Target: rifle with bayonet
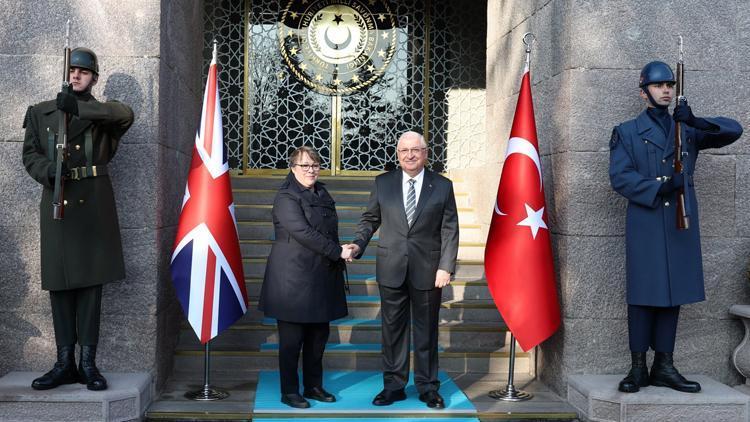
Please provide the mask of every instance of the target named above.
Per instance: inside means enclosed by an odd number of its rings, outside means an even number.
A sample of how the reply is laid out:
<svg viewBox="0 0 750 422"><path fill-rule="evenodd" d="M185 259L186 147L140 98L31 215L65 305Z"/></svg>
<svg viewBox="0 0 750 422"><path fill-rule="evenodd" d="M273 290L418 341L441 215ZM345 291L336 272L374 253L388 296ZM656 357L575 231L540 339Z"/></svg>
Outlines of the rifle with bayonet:
<svg viewBox="0 0 750 422"><path fill-rule="evenodd" d="M676 217L677 221L677 229L681 230L685 230L689 229L689 216L686 211L686 205L685 190L687 186L687 177L684 173L683 165L682 161L684 152L683 153L682 129L680 121L675 122L674 157L674 174L678 177L683 177L683 184L677 191ZM679 57L676 68L676 93L677 105L686 102L684 95L684 71L683 48L683 41L682 36L678 36L679 52Z"/></svg>
<svg viewBox="0 0 750 422"><path fill-rule="evenodd" d="M54 182L52 208L53 210L53 219L62 221L64 213L64 180L63 173L65 165L65 161L67 145L67 137L69 118L68 114L62 110L58 110L58 130L55 149L56 149L55 178ZM70 21L68 20L66 24L66 29L65 42L63 56L63 76L62 91L67 93L70 89L70 62L71 52L69 39L70 35Z"/></svg>

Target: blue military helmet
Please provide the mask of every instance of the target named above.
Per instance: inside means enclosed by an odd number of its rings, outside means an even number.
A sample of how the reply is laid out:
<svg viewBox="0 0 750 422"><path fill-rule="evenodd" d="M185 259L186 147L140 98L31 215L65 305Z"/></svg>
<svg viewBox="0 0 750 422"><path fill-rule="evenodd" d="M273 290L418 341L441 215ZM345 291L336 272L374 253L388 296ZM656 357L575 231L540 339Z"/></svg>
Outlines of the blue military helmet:
<svg viewBox="0 0 750 422"><path fill-rule="evenodd" d="M98 60L96 54L91 50L87 48L82 47L78 47L71 51L70 62L70 67L76 67L91 70L97 77L99 73Z"/></svg>
<svg viewBox="0 0 750 422"><path fill-rule="evenodd" d="M650 84L668 82L676 83L676 80L673 72L668 64L660 61L652 61L643 67L640 73L639 87L643 88Z"/></svg>

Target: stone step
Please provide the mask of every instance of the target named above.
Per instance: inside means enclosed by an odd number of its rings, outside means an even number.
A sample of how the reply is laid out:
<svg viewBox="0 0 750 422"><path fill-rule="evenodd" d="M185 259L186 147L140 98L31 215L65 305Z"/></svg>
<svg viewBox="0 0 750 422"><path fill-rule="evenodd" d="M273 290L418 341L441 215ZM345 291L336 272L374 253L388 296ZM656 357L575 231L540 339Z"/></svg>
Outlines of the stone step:
<svg viewBox="0 0 750 422"><path fill-rule="evenodd" d="M232 193L235 204L273 204L277 191L276 189L243 188L239 189L233 188ZM370 192L366 190L359 190L353 189L349 190L344 189L340 190L329 190L329 193L337 204L356 205L366 205Z"/></svg>
<svg viewBox="0 0 750 422"><path fill-rule="evenodd" d="M371 190L374 183L374 177L346 176L320 176L319 181L324 182L327 189L343 190L341 189L351 190L355 189L369 191ZM277 190L287 176L280 175L271 175L267 176L232 176L232 187L235 189L246 189L248 188Z"/></svg>
<svg viewBox="0 0 750 422"><path fill-rule="evenodd" d="M333 351L363 351L361 352L369 351L382 352L382 343L326 343L325 348L326 352ZM264 343L260 345L259 350L264 351L279 350L279 343ZM438 345L438 351L442 352L446 349L442 346Z"/></svg>
<svg viewBox="0 0 750 422"><path fill-rule="evenodd" d="M448 301L442 303L439 315L441 321L465 322L469 323L476 322L493 322L500 323L501 318L494 304L491 300L468 300L466 301ZM348 318L359 319L376 319L380 318L380 298L377 296L347 296L348 314ZM249 318L254 321L263 319L264 315L258 308L258 301L251 300L245 318Z"/></svg>
<svg viewBox="0 0 750 422"><path fill-rule="evenodd" d="M273 241L268 239L252 240L245 239L240 241L241 252L244 257L252 257L265 256L269 255ZM459 245L458 259L479 260L483 259L485 247L484 243L476 242L460 242ZM378 242L377 240L371 241L368 246L368 250L376 250ZM349 236L344 239L340 239L342 244L351 242L352 237Z"/></svg>
<svg viewBox="0 0 750 422"><path fill-rule="evenodd" d="M272 204L278 189L272 189L254 188L234 188L232 189L234 203L238 205L253 204ZM370 190L346 189L327 189L337 205L360 206L365 206L370 195ZM458 208L471 208L469 194L464 192L454 192L456 203Z"/></svg>
<svg viewBox="0 0 750 422"><path fill-rule="evenodd" d="M455 278L461 280L477 280L483 278L484 274L484 265L483 261L477 260L459 260L456 265ZM264 274L268 257L252 257L250 258L243 258L243 270L246 278L261 278ZM347 270L349 275L370 275L375 273L375 258L370 256L366 256L347 264Z"/></svg>
<svg viewBox="0 0 750 422"><path fill-rule="evenodd" d="M467 281L455 280L442 289L442 300L460 300L474 299L491 300L491 296L486 284L486 280ZM360 296L379 295L378 286L374 274L359 275L355 276L350 274L349 283L350 290L349 295ZM246 288L250 298L259 298L262 282L262 278L248 278L246 281Z"/></svg>
<svg viewBox="0 0 750 422"><path fill-rule="evenodd" d="M103 391L89 391L83 384L68 384L49 390L38 391L30 388L32 380L42 375L42 373L30 372L11 372L0 378L0 421L128 421L141 419L152 400L152 376L147 373L102 373L108 382L108 388Z"/></svg>
<svg viewBox="0 0 750 422"><path fill-rule="evenodd" d="M504 346L507 342L507 328L503 321L490 323L482 322L463 323L449 322L440 322L438 332L440 345L446 349L456 349L465 351L480 350L495 350ZM243 318L211 341L212 346L225 350L258 350L261 344L279 342L274 319L263 319L259 321ZM343 319L331 322L329 339L329 343L349 343L356 344L381 343L382 338L381 329L381 323L379 319L366 320ZM201 350L201 346L192 328L185 324L181 328L178 350Z"/></svg>
<svg viewBox="0 0 750 422"><path fill-rule="evenodd" d="M235 203L235 215L238 221L272 221L272 204L239 204ZM366 209L366 205L351 204L349 205L336 203L336 207L337 215L340 220L349 220L358 221L362 214ZM476 214L473 208L460 208L458 210L460 223L476 223Z"/></svg>
<svg viewBox="0 0 750 422"><path fill-rule="evenodd" d="M240 240L274 240L274 229L273 224L269 221L255 221L237 220L239 236ZM459 240L462 242L471 242L469 243L485 242L486 239L481 230L481 226L478 224L461 223L459 226ZM357 224L357 220L339 220L338 230L340 237L353 237L356 232Z"/></svg>
<svg viewBox="0 0 750 422"><path fill-rule="evenodd" d="M703 375L685 375L686 379L698 381L702 387L699 394L682 393L669 388L652 386L642 387L639 393L635 394L620 393L616 388L623 375L570 375L568 379L567 398L569 403L581 412L584 420L607 421L618 422L623 421L669 421L692 422L714 421L731 422L747 422L750 415L750 408L748 396L730 387Z"/></svg>
<svg viewBox="0 0 750 422"><path fill-rule="evenodd" d="M202 372L185 374L170 377L158 399L150 406L146 414L147 420L190 421L205 421L228 420L245 421L253 419L256 415L254 406L259 372L236 374L211 374L211 384L230 391L230 396L225 400L205 402L187 400L183 397L185 392L195 390L202 380ZM452 372L448 373L460 389L465 393L477 410L480 420L485 421L513 420L518 421L578 421L578 415L572 407L531 375L519 374L514 375L516 386L534 394L534 399L524 402L508 402L495 400L486 396L488 392L507 384L507 371L498 373L468 373ZM329 414L326 419L336 422L348 420L348 415ZM304 422L309 415L300 412L295 415L298 420ZM426 415L418 415L413 421L422 421ZM453 420L440 413L441 419L447 422Z"/></svg>
<svg viewBox="0 0 750 422"><path fill-rule="evenodd" d="M212 374L230 372L238 375L261 370L278 370L278 351L213 350L211 352L211 368ZM440 369L453 372L480 373L493 373L508 372L509 364L509 353L505 350L490 352L453 352L449 351L439 352ZM324 354L323 364L325 369L366 370L382 370L382 355L380 351L330 351ZM181 373L200 374L204 366L204 350L180 350L175 353L174 369L175 376ZM523 374L529 374L532 368L530 354L522 353L516 354L514 373Z"/></svg>

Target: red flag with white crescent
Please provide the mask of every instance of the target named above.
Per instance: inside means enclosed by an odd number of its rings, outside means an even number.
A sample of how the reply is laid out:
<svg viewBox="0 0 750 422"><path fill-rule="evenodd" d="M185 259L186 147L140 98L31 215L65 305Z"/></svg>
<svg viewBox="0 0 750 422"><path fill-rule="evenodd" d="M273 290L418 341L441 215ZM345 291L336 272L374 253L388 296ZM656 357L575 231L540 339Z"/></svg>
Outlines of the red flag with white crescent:
<svg viewBox="0 0 750 422"><path fill-rule="evenodd" d="M556 331L560 323L560 316L546 206L530 84L528 68L524 73L515 114L506 153L485 251L485 270L489 289L496 305L511 332L524 350L528 350L542 342Z"/></svg>

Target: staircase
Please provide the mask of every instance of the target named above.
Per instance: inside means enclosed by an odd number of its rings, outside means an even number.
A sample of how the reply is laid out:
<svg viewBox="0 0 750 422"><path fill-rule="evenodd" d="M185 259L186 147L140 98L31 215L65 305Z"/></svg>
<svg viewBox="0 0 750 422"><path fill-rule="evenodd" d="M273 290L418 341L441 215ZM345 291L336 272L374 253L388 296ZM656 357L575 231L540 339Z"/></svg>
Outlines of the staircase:
<svg viewBox="0 0 750 422"><path fill-rule="evenodd" d="M507 378L509 355L506 340L509 334L492 301L483 276L484 239L467 195L456 183L456 194L460 227L460 246L455 280L443 290L439 330L439 367L455 379L496 381ZM278 341L275 321L264 317L257 307L262 279L274 236L271 214L272 203L283 176L233 177L232 182L247 289L250 301L248 312L244 317L211 342L211 378L224 388L234 388L254 396L253 385L260 370L276 370ZM381 336L380 303L375 275L375 257L369 254L376 249L377 233L361 258L348 265L350 291L348 298L349 317L331 323L331 332L324 359L324 367L331 370L381 370ZM194 411L199 403L188 403L181 414L165 403L179 399L181 389L198 387L202 381L204 349L186 322L181 329L172 378L161 399L153 404L145 416L150 419L194 420L220 418L215 415ZM354 177L320 177L336 202L341 243L352 241L360 215L364 211L374 178ZM522 353L517 347L515 374L519 380L530 380L534 376L533 353ZM225 410L221 419L248 419L252 417L252 401ZM557 413L563 420L572 415Z"/></svg>

